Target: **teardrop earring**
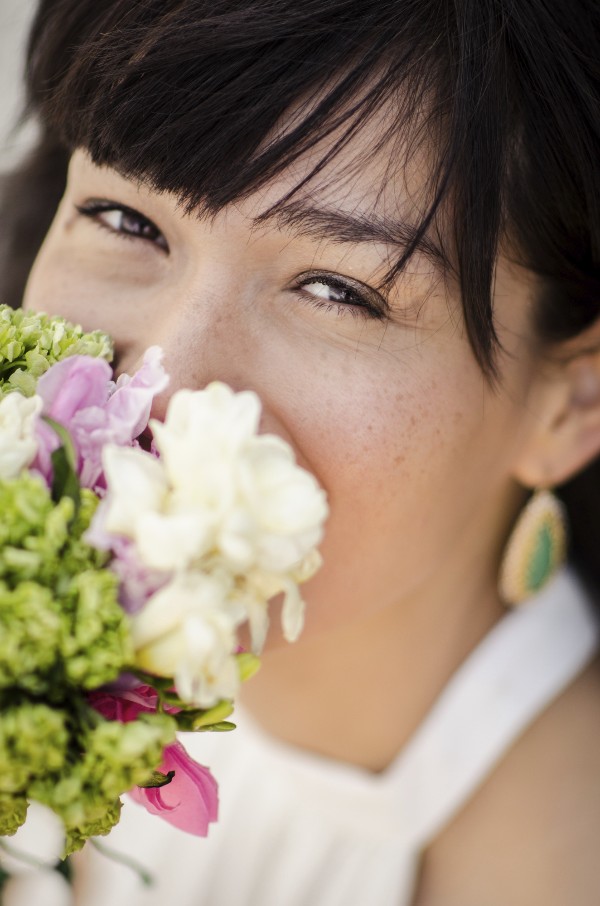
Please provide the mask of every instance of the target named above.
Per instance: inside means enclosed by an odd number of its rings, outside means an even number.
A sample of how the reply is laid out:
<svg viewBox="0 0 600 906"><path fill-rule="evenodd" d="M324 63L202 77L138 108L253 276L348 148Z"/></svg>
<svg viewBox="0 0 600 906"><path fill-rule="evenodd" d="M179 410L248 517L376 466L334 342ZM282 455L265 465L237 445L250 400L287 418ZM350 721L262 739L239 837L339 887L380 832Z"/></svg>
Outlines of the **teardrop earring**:
<svg viewBox="0 0 600 906"><path fill-rule="evenodd" d="M521 512L506 545L499 573L499 592L502 599L508 606L516 606L529 598L541 589L564 562L566 555L567 529L566 513L563 505L553 493L545 489L536 490Z"/></svg>

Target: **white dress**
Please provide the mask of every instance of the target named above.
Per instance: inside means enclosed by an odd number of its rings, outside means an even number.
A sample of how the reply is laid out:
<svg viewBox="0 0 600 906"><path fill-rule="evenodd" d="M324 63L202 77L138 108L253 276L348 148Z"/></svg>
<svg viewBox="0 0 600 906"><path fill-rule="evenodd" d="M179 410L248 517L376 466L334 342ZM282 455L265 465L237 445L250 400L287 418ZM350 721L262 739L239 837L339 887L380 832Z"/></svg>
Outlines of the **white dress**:
<svg viewBox="0 0 600 906"><path fill-rule="evenodd" d="M265 736L245 714L239 715L235 734L201 734L185 740L192 755L212 768L221 789L221 818L205 841L179 832L132 803L125 806L122 821L107 840L111 847L134 858L156 875L154 888L144 888L132 872L91 851L77 901L80 906L373 906L410 906L422 851L468 800L519 735L590 661L598 645L598 626L590 603L572 572L565 570L536 598L504 617L486 636L457 671L412 739L385 773L374 776L362 770L303 753Z"/></svg>

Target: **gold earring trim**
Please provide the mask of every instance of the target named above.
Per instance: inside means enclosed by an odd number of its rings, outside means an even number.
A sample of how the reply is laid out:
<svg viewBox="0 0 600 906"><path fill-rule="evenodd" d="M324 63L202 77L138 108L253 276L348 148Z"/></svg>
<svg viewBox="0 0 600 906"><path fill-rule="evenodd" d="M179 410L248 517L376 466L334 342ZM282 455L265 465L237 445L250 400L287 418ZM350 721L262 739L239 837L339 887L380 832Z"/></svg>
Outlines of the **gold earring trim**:
<svg viewBox="0 0 600 906"><path fill-rule="evenodd" d="M499 573L499 592L502 599L508 606L516 606L539 592L565 561L567 544L567 523L565 507L550 490L540 489L535 492L521 512L506 545Z"/></svg>

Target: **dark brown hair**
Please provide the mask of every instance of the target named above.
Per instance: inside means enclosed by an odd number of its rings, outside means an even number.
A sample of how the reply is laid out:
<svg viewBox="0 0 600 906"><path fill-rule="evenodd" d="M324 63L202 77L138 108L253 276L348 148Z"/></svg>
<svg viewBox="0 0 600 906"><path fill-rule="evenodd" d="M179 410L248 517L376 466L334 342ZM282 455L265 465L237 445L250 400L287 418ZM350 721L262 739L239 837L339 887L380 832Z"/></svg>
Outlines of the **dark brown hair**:
<svg viewBox="0 0 600 906"><path fill-rule="evenodd" d="M32 32L28 58L29 111L43 126L39 148L7 186L12 202L4 217L10 266L4 265L4 298L18 305L25 271L48 224L61 191L70 149L85 147L96 162L109 164L160 189L177 193L185 205L215 210L248 194L335 131L334 154L383 107L394 111L382 140L391 144L389 179L393 179L407 160L400 141L427 142L432 162L427 208L392 268L390 280L403 268L421 240L435 230L446 266L459 280L466 326L476 358L491 381L496 377L497 339L494 326L493 281L500 239L506 240L517 261L538 276L536 324L540 340L550 345L574 337L593 323L600 312L600 7L596 0L380 0L103 0L41 0ZM573 554L600 580L600 486L595 465L562 489L573 523ZM301 111L290 130L277 132L282 116L292 108ZM450 210L451 229L439 235L441 213ZM15 230L9 230L10 211L19 212Z"/></svg>

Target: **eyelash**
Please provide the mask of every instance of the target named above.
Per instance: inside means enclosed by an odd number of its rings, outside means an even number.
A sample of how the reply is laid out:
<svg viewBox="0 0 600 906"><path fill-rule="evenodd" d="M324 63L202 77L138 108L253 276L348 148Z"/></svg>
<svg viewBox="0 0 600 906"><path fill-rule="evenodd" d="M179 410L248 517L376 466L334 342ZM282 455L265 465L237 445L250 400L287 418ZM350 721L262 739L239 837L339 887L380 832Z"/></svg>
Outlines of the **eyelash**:
<svg viewBox="0 0 600 906"><path fill-rule="evenodd" d="M349 314L353 317L376 320L385 320L387 304L384 298L374 290L365 286L363 291L360 283L339 277L326 272L312 272L296 279L293 288L317 310L328 312L334 312L339 318ZM345 293L350 301L344 302L324 299L303 291L305 287L312 283L319 283Z"/></svg>
<svg viewBox="0 0 600 906"><path fill-rule="evenodd" d="M135 240L140 240L153 243L159 248L168 253L168 245L162 233L151 220L135 210L127 206L110 202L92 200L76 207L79 214L94 222L98 227L126 241ZM145 235L113 227L104 222L98 215L113 212L117 212L136 221L141 226L142 230L149 229L151 235Z"/></svg>
<svg viewBox="0 0 600 906"><path fill-rule="evenodd" d="M351 313L352 317L382 321L386 319L387 302L378 292L358 282L322 271L313 271L300 275L290 288L319 311L334 312L339 318ZM169 249L162 233L151 220L134 209L113 202L92 200L80 205L75 205L79 214L94 222L98 227L126 241L139 240L152 243L168 253ZM118 212L133 219L144 229L149 229L151 235L120 230L103 222L99 215L112 212ZM344 302L324 299L304 291L305 287L312 283L319 283L344 293L350 301Z"/></svg>

